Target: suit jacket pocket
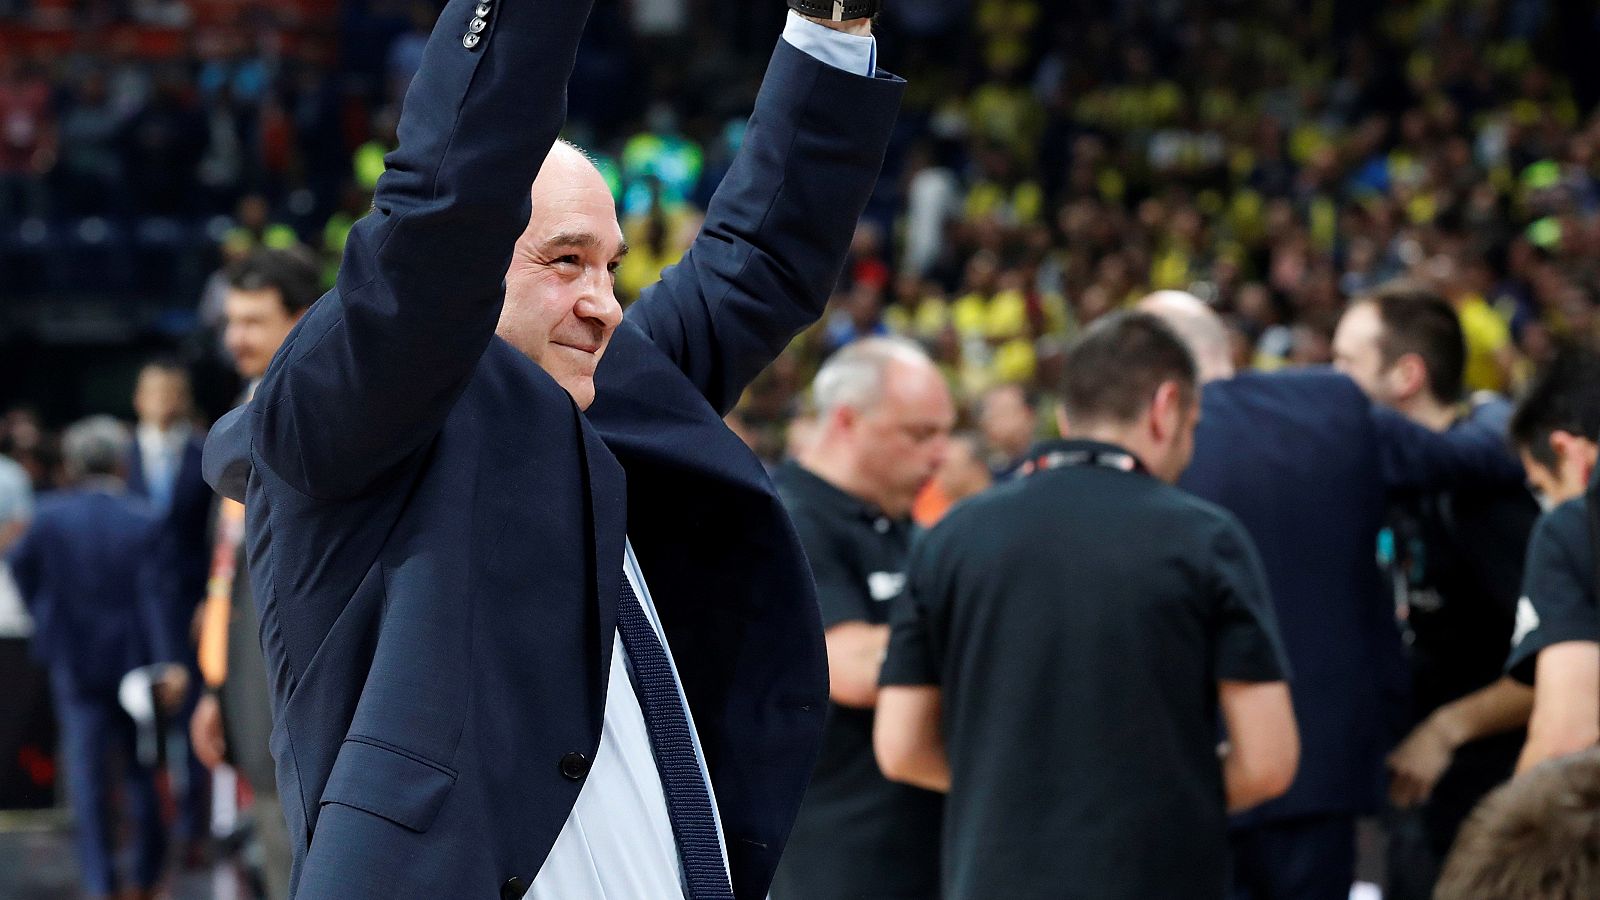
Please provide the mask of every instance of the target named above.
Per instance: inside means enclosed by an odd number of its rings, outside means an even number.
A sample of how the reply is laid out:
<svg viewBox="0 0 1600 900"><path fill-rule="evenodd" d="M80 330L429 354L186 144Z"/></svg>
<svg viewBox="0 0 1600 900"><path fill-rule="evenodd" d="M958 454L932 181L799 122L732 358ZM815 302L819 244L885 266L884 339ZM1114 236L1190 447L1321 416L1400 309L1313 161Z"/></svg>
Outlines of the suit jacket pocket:
<svg viewBox="0 0 1600 900"><path fill-rule="evenodd" d="M441 808L457 778L457 772L375 739L352 735L343 742L320 801L322 805L336 803L369 812L415 832L425 832Z"/></svg>

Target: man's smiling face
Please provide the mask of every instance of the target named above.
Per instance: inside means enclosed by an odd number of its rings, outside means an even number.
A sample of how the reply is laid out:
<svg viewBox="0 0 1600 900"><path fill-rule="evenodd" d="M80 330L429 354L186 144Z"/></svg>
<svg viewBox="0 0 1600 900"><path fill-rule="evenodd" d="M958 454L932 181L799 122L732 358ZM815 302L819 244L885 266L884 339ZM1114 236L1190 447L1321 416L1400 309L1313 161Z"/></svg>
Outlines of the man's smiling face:
<svg viewBox="0 0 1600 900"><path fill-rule="evenodd" d="M599 172L575 147L559 142L552 149L532 187L532 215L527 229L517 242L506 278L506 301L496 332L543 368L585 409L594 401L594 373L614 331L622 320L622 309L614 294L614 272L627 251L609 188Z"/></svg>

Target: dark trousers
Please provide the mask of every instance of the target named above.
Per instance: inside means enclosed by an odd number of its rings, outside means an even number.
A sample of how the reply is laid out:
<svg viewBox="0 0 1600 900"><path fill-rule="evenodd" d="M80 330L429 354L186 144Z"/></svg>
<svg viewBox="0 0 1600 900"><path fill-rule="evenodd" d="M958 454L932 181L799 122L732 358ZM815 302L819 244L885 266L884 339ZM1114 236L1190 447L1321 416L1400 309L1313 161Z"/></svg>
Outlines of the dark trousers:
<svg viewBox="0 0 1600 900"><path fill-rule="evenodd" d="M1230 837L1233 855L1233 883L1230 900L1348 900L1355 873L1355 817L1350 815L1325 815L1305 817L1235 830Z"/></svg>
<svg viewBox="0 0 1600 900"><path fill-rule="evenodd" d="M170 718L167 727L166 744L169 774L172 779L177 812L173 830L175 839L179 841L196 842L205 840L210 834L211 808L211 772L195 756L188 726L200 696L202 680L197 665L189 667L192 689L184 706Z"/></svg>
<svg viewBox="0 0 1600 900"><path fill-rule="evenodd" d="M75 843L85 890L92 895L110 895L117 890L118 880L114 866L116 823L113 807L112 776L121 775L122 799L133 827L134 887L152 888L159 879L167 846L152 771L138 763L135 752L135 726L111 692L87 694L76 691L53 678L57 717L60 723L62 760L75 826Z"/></svg>

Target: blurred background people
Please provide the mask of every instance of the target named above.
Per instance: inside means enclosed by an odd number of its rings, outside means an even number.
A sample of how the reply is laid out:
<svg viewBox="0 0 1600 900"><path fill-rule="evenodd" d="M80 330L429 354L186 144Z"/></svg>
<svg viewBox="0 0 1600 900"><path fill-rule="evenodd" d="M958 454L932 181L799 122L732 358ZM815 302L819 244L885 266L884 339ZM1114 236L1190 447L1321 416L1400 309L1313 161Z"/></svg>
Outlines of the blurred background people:
<svg viewBox="0 0 1600 900"><path fill-rule="evenodd" d="M990 467L995 480L1002 481L1015 472L1037 437L1037 418L1035 405L1022 386L1015 384L1003 384L987 390L980 399L978 418L983 437L990 453Z"/></svg>
<svg viewBox="0 0 1600 900"><path fill-rule="evenodd" d="M1235 372L1226 325L1206 304L1191 295L1168 291L1148 298L1141 305L1173 326L1193 351L1205 387L1194 457L1179 486L1236 514L1260 550L1289 661L1295 672L1294 702L1302 741L1300 773L1288 795L1234 820L1233 888L1235 900L1346 900L1355 879L1357 817L1378 811L1386 783L1385 757L1402 731L1409 682L1391 596L1374 560L1391 490L1436 489L1458 484L1518 486L1523 477L1498 433L1475 422L1439 435L1369 401L1352 379L1329 370L1301 369L1271 373Z"/></svg>
<svg viewBox="0 0 1600 900"><path fill-rule="evenodd" d="M830 705L821 754L771 891L775 900L819 900L861 897L938 898L938 855L943 799L935 792L890 782L879 772L871 747L879 671L889 639L889 609L905 588L907 559L915 525L910 518L914 499L943 466L956 413L949 391L937 368L916 345L899 339L873 338L849 344L824 363L811 389L818 431L803 456L782 466L773 477L810 560L816 582L829 661Z"/></svg>
<svg viewBox="0 0 1600 900"><path fill-rule="evenodd" d="M270 751L272 719L270 683L260 642L260 622L251 591L243 552L244 506L224 498L218 501L209 585L201 621L198 657L206 688L191 718L191 741L200 760L212 769L226 761L253 791L246 863L264 900L288 898L292 848L276 785L276 766ZM260 249L230 268L225 299L225 343L246 386L245 402L283 342L321 291L313 261L296 250Z"/></svg>
<svg viewBox="0 0 1600 900"><path fill-rule="evenodd" d="M976 431L964 430L951 433L944 459L917 497L912 509L912 517L916 524L924 528L932 527L956 504L989 488L995 480L986 460L985 443Z"/></svg>
<svg viewBox="0 0 1600 900"><path fill-rule="evenodd" d="M76 831L76 845L85 887L92 896L109 898L126 886L125 897L150 898L161 878L167 841L150 766L134 753L135 726L118 696L126 674L157 663L170 664L155 691L162 707L177 709L188 687L178 645L182 637L169 629L170 579L159 558L161 519L144 501L128 495L123 478L131 440L126 427L107 417L94 417L71 427L63 437L63 458L72 489L43 503L27 534L11 550L9 561L18 586L38 626L33 639L34 654L49 671L62 737L62 752ZM131 825L133 866L130 872L118 873L115 859L124 820ZM119 797L126 810L115 809Z"/></svg>
<svg viewBox="0 0 1600 900"><path fill-rule="evenodd" d="M1379 535L1378 554L1390 578L1410 670L1410 730L1387 759L1392 776L1389 795L1396 812L1390 823L1387 897L1431 899L1435 879L1461 823L1480 799L1512 774L1532 707L1532 691L1501 674L1521 588L1524 552L1539 507L1523 485L1392 494L1387 523ZM1471 419L1503 432L1511 407L1502 399L1477 398L1469 408L1463 398L1467 345L1460 321L1447 300L1419 285L1400 284L1355 301L1343 314L1334 339L1335 362L1373 401L1396 410L1418 424L1441 434Z"/></svg>
<svg viewBox="0 0 1600 900"><path fill-rule="evenodd" d="M127 467L128 493L143 498L162 519L159 555L171 584L170 627L174 633L190 635L197 607L204 596L210 552L210 528L213 496L201 473L202 440L193 427L189 373L175 361L159 360L148 363L139 372L132 401L137 419ZM192 751L187 725L202 684L193 642L184 640L178 649L189 675L191 691L177 717L183 725L177 731L170 771L178 805L173 837L183 845L187 863L199 864L210 823L209 772Z"/></svg>
<svg viewBox="0 0 1600 900"><path fill-rule="evenodd" d="M1596 548L1600 538L1592 485L1597 467L1594 436L1600 435L1600 357L1580 350L1563 353L1537 380L1516 411L1511 424L1513 438L1527 462L1531 480L1550 509L1539 519L1528 547L1526 566L1507 671L1514 679L1534 687L1534 705L1526 743L1516 766L1520 773L1553 758L1583 750L1600 741L1600 605L1595 594L1600 587Z"/></svg>
<svg viewBox="0 0 1600 900"><path fill-rule="evenodd" d="M1172 487L1189 461L1200 403L1195 365L1186 347L1158 319L1142 313L1119 313L1092 325L1065 354L1059 426L1065 438L1036 446L1014 480L962 505L914 548L908 591L897 601L873 739L883 771L894 780L949 792L944 847L944 896L952 898L1080 896L1100 898L1223 898L1227 881L1227 812L1251 808L1288 790L1297 766L1298 739L1267 585L1249 537L1229 514ZM1219 715L1227 735L1226 750L1216 747Z"/></svg>

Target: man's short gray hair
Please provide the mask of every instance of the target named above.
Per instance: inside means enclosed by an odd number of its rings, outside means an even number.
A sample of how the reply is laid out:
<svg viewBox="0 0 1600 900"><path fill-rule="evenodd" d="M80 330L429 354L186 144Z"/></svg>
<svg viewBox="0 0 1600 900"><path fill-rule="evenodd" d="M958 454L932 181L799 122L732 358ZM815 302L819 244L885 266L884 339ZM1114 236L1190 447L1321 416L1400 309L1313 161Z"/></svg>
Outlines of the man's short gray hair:
<svg viewBox="0 0 1600 900"><path fill-rule="evenodd" d="M128 427L111 416L99 415L80 420L65 431L62 440L63 463L70 478L75 479L118 474L129 452L132 438Z"/></svg>
<svg viewBox="0 0 1600 900"><path fill-rule="evenodd" d="M896 337L876 337L858 340L838 351L822 366L813 383L812 398L819 419L825 420L836 408L847 407L858 410L869 410L882 399L888 366L893 362L932 365L929 357L915 342Z"/></svg>

